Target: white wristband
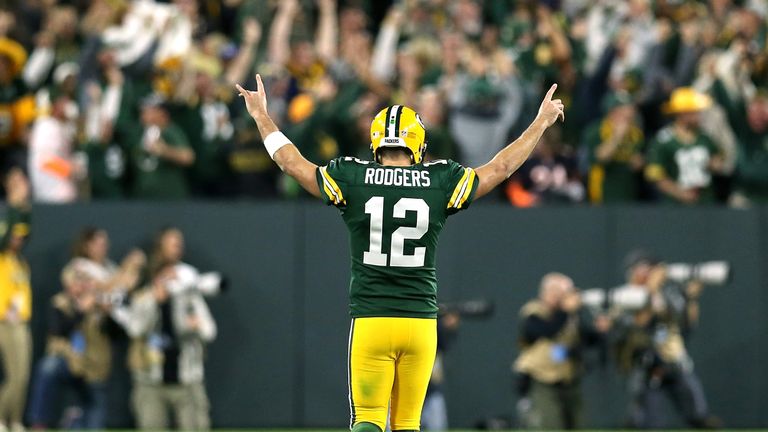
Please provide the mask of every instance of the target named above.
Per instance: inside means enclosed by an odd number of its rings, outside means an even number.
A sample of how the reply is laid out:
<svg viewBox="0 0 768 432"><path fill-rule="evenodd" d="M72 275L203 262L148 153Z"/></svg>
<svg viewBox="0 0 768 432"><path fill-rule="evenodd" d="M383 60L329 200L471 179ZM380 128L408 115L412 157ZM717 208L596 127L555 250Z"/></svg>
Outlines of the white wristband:
<svg viewBox="0 0 768 432"><path fill-rule="evenodd" d="M269 154L272 159L274 159L274 155L279 149L285 145L293 143L280 131L276 131L269 134L264 140L264 145Z"/></svg>

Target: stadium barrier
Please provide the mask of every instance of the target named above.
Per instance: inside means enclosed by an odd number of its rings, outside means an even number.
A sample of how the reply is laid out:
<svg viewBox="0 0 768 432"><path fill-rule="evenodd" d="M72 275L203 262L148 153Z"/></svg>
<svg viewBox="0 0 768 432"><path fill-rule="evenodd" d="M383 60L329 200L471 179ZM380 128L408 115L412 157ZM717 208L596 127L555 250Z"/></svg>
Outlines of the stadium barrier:
<svg viewBox="0 0 768 432"><path fill-rule="evenodd" d="M34 292L34 327L36 359L42 354L48 299L60 289L59 275L77 231L87 224L106 228L111 236L113 260L137 245L148 247L154 232L167 225L179 226L186 235L187 261L204 270L221 270L232 280L230 290L209 302L219 325L219 337L208 349L207 384L212 404L213 425L217 427L345 427L348 417L345 360L349 321L346 311L349 259L347 233L336 210L316 203L104 203L63 206L37 206L34 210L32 239L25 252L31 264ZM486 417L511 415L514 404L510 363L516 354L516 315L521 305L536 294L538 279L546 272L556 270L571 275L580 287L609 287L622 281L621 260L628 251L641 246L671 261L729 260L734 268L731 284L706 290L702 297L702 321L689 346L713 410L730 427L768 427L764 396L768 373L768 265L768 209L734 210L719 208L626 207L589 208L579 207L518 210L506 206L481 204L450 219L442 236L438 258L441 302L487 297L495 302L497 313L489 320L465 321L453 348L446 357L447 394L451 425L467 428ZM588 427L621 427L626 405L622 379L610 368L592 367L585 380L584 397ZM112 388L109 427L129 427L132 423L128 402L130 381L125 370L124 353L117 352Z"/></svg>

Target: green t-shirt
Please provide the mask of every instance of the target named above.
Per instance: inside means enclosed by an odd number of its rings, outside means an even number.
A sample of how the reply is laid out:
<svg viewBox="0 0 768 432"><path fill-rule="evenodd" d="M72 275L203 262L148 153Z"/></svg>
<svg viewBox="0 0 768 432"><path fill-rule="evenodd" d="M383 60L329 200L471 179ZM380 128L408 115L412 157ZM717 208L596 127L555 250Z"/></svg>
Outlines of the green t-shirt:
<svg viewBox="0 0 768 432"><path fill-rule="evenodd" d="M746 101L740 98L732 98L722 82L718 79L713 86L713 93L719 105L726 110L730 124L738 139L739 146L734 185L735 190L746 196L751 202L764 204L768 202L768 131L755 132L748 122L747 105Z"/></svg>
<svg viewBox="0 0 768 432"><path fill-rule="evenodd" d="M610 160L602 162L597 159L596 152L601 143L612 138L612 132L611 124L606 120L595 124L586 130L584 140L586 145L589 150L590 160L589 187L590 201L597 203L610 203L631 202L636 200L638 192L638 173L632 169L630 162L632 157L642 152L643 132L638 127L631 127L621 142Z"/></svg>
<svg viewBox="0 0 768 432"><path fill-rule="evenodd" d="M83 147L88 159L88 170L91 189L91 196L95 199L119 199L124 197L125 193L125 176L126 164L124 152L120 146L114 143L107 145L97 142L91 141L86 143Z"/></svg>
<svg viewBox="0 0 768 432"><path fill-rule="evenodd" d="M741 147L738 159L735 188L753 202L763 204L768 203L768 132L759 134L750 130L740 133Z"/></svg>
<svg viewBox="0 0 768 432"><path fill-rule="evenodd" d="M686 189L697 189L699 193L699 203L712 203L715 199L709 165L712 156L719 154L719 150L715 143L706 135L698 133L693 142L687 144L680 141L675 135L671 125L659 131L655 139L650 146L646 171L646 176L649 180L656 181L665 176L678 184L679 187ZM674 201L669 197L664 197L669 201Z"/></svg>
<svg viewBox="0 0 768 432"><path fill-rule="evenodd" d="M205 131L205 119L203 113L205 106L201 104L187 105L173 105L170 114L175 124L183 130L190 146L195 151L195 160L193 164L187 171L187 176L194 193L204 195L216 189L216 185L226 173L226 161L223 149L227 141L218 135L214 137L207 137Z"/></svg>
<svg viewBox="0 0 768 432"><path fill-rule="evenodd" d="M352 317L384 316L426 318L435 318L438 309L437 304L436 250L440 233L448 216L468 207L473 199L479 181L474 171L448 159L404 167L391 167L349 157L333 159L327 166L321 167L316 172L318 184L325 203L339 207L349 231L351 255L350 310Z"/></svg>
<svg viewBox="0 0 768 432"><path fill-rule="evenodd" d="M185 168L165 159L149 154L144 148L141 138L133 145L133 162L135 171L134 186L134 197L142 199L182 199L187 197L189 193ZM161 132L161 138L168 146L181 148L190 147L184 132L173 124L169 124Z"/></svg>

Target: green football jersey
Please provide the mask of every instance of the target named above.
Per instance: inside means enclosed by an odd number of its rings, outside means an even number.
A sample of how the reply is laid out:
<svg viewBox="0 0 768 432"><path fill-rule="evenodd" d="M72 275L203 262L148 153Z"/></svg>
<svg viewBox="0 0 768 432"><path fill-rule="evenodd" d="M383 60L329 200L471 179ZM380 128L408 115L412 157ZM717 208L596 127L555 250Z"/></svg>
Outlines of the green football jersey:
<svg viewBox="0 0 768 432"><path fill-rule="evenodd" d="M403 167L384 166L373 162L346 157L332 160L327 166L318 168L316 176L324 201L339 208L350 233L351 263L350 312L353 317L381 316L426 318L435 317L437 313L437 281L435 263L438 238L448 216L468 207L473 199L478 183L475 171L450 160L443 160Z"/></svg>
<svg viewBox="0 0 768 432"><path fill-rule="evenodd" d="M646 177L653 181L665 176L677 183L683 189L697 189L700 193L699 203L713 202L715 198L709 164L712 157L720 153L716 144L706 135L698 133L693 143L687 144L680 141L675 135L672 127L668 126L659 131L650 146L646 171ZM667 201L672 201L669 197L664 196Z"/></svg>

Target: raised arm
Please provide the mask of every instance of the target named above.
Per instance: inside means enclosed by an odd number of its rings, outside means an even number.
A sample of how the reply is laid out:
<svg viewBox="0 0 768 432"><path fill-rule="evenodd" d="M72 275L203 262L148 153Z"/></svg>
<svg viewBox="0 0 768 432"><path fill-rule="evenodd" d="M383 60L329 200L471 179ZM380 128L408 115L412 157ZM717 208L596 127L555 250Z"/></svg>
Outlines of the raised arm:
<svg viewBox="0 0 768 432"><path fill-rule="evenodd" d="M297 0L285 0L279 3L277 12L270 28L270 34L268 44L268 59L270 63L280 67L284 66L288 59L291 53L290 38L294 19L300 10L300 6Z"/></svg>
<svg viewBox="0 0 768 432"><path fill-rule="evenodd" d="M511 176L523 163L527 159L546 129L555 123L558 118L564 119L564 105L560 99L551 99L558 84L554 84L548 91L534 120L520 137L500 151L491 161L480 167L475 169L479 182L475 197L476 199L488 193L502 182Z"/></svg>
<svg viewBox="0 0 768 432"><path fill-rule="evenodd" d="M317 0L320 11L320 13L316 36L316 50L321 59L327 64L333 63L337 55L337 49L338 41L337 30L338 26L337 19L337 7L336 0Z"/></svg>
<svg viewBox="0 0 768 432"><path fill-rule="evenodd" d="M317 166L303 157L295 145L288 140L279 130L268 114L266 96L260 75L256 74L257 87L256 91L250 91L245 89L238 84L236 87L240 94L245 100L246 106L249 113L255 121L266 148L273 160L277 163L281 170L298 181L305 190L315 197L320 197L320 190L316 180L316 172Z"/></svg>
<svg viewBox="0 0 768 432"><path fill-rule="evenodd" d="M258 20L254 18L249 18L243 21L242 30L242 42L237 55L231 62L224 75L225 79L228 83L233 84L240 82L246 78L246 76L251 68L257 53L262 34L262 27Z"/></svg>

